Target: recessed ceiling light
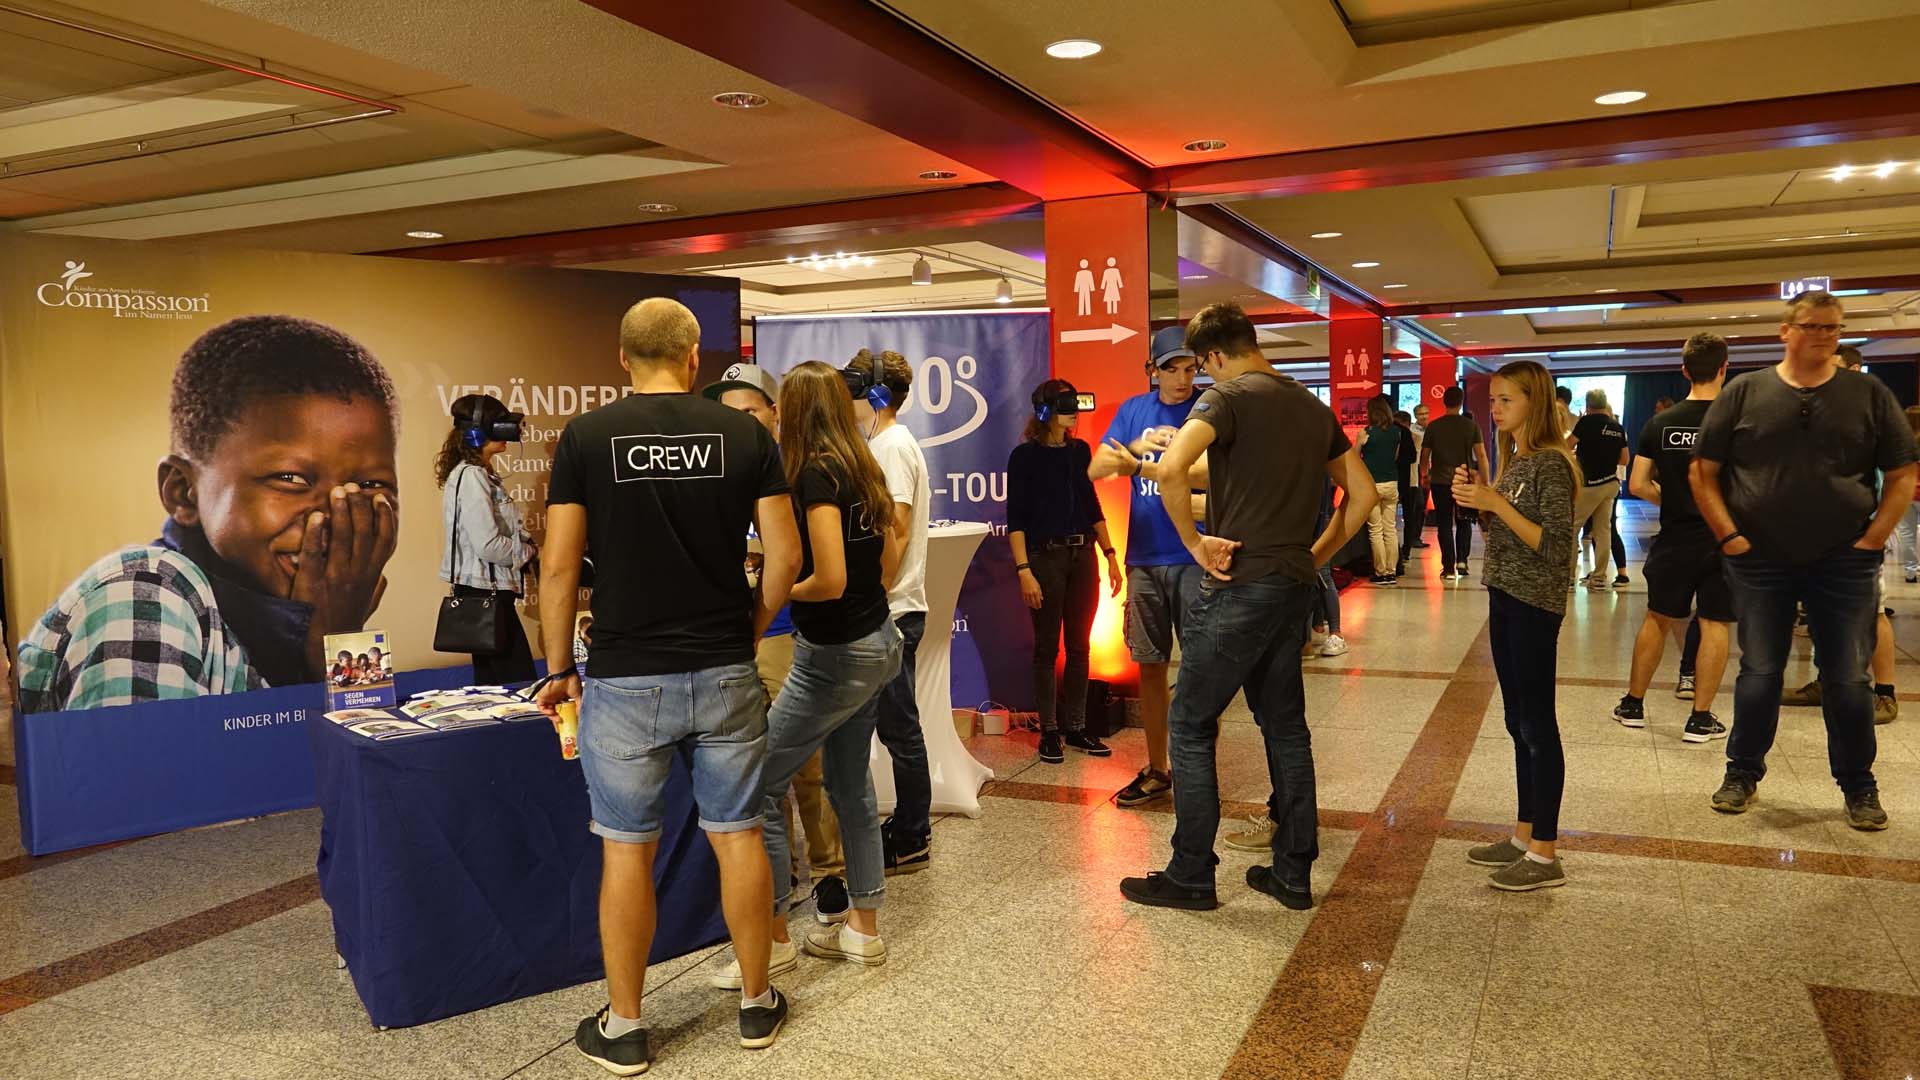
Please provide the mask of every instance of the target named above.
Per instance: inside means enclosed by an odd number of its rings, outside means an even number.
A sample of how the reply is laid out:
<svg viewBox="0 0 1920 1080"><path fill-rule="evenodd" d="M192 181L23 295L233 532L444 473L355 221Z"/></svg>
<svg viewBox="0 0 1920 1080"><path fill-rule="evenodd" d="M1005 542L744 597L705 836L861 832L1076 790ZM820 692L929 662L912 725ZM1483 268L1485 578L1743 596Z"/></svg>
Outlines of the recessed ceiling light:
<svg viewBox="0 0 1920 1080"><path fill-rule="evenodd" d="M946 170L928 170L918 174L918 179L930 181L938 181L951 180L957 178L957 172Z"/></svg>
<svg viewBox="0 0 1920 1080"><path fill-rule="evenodd" d="M1103 47L1099 42L1088 39L1066 39L1050 43L1045 50L1048 56L1060 59L1081 59L1093 56L1102 51Z"/></svg>
<svg viewBox="0 0 1920 1080"><path fill-rule="evenodd" d="M1359 269L1365 269L1378 267L1380 263L1376 261L1360 261L1351 264L1352 268Z"/></svg>
<svg viewBox="0 0 1920 1080"><path fill-rule="evenodd" d="M1408 287L1406 283L1390 283L1379 286L1384 289L1399 289Z"/></svg>
<svg viewBox="0 0 1920 1080"><path fill-rule="evenodd" d="M1210 276L1206 274L1193 274L1191 275L1183 275L1182 280L1205 280Z"/></svg>
<svg viewBox="0 0 1920 1080"><path fill-rule="evenodd" d="M1881 164L1873 170L1873 175L1877 178L1883 179L1892 175L1901 163L1892 161L1888 161Z"/></svg>
<svg viewBox="0 0 1920 1080"><path fill-rule="evenodd" d="M722 92L712 97L714 103L723 107L737 109L751 109L763 107L768 104L768 99L762 95L750 92Z"/></svg>
<svg viewBox="0 0 1920 1080"><path fill-rule="evenodd" d="M1648 96L1646 92L1635 90L1623 90L1610 92L1597 96L1594 100L1596 104L1607 106L1615 106L1631 104L1641 101Z"/></svg>
<svg viewBox="0 0 1920 1080"><path fill-rule="evenodd" d="M426 230L412 230L404 234L409 238L425 240L442 239L444 234L436 231Z"/></svg>
<svg viewBox="0 0 1920 1080"><path fill-rule="evenodd" d="M640 203L636 208L639 212L657 214L667 214L677 212L679 208L675 204L657 203Z"/></svg>
<svg viewBox="0 0 1920 1080"><path fill-rule="evenodd" d="M1463 343L1470 344L1475 344L1479 343L1479 339L1463 339Z"/></svg>
<svg viewBox="0 0 1920 1080"><path fill-rule="evenodd" d="M1344 234L1338 231L1325 231L1311 234L1310 238L1315 239L1329 239L1342 237Z"/></svg>
<svg viewBox="0 0 1920 1080"><path fill-rule="evenodd" d="M1221 151L1227 148L1228 144L1225 140L1217 139L1202 139L1189 142L1183 145L1183 150L1194 153L1205 153Z"/></svg>
<svg viewBox="0 0 1920 1080"><path fill-rule="evenodd" d="M1596 294L1602 294L1615 293L1619 291L1617 288L1602 288L1594 290Z"/></svg>
<svg viewBox="0 0 1920 1080"><path fill-rule="evenodd" d="M1829 175L1829 178L1834 181L1843 181L1850 177L1854 167L1848 164L1844 164L1833 169Z"/></svg>

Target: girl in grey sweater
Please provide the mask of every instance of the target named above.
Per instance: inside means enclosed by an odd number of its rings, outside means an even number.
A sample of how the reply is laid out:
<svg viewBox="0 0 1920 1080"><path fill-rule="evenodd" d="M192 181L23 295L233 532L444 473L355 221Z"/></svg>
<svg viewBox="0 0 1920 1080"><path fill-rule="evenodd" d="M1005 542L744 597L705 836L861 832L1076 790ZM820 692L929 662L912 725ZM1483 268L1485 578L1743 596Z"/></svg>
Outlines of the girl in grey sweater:
<svg viewBox="0 0 1920 1080"><path fill-rule="evenodd" d="M1505 708L1506 726L1515 743L1518 810L1514 836L1469 851L1470 861L1499 868L1490 877L1495 889L1523 891L1562 885L1566 879L1554 848L1566 767L1555 712L1557 638L1566 608L1566 571L1573 549L1573 495L1581 486L1580 472L1554 414L1552 377L1538 362L1518 361L1502 367L1491 381L1491 412L1499 434L1499 478L1493 485L1463 467L1455 472L1453 491L1458 505L1481 511L1486 525L1485 583L1490 593L1489 635Z"/></svg>

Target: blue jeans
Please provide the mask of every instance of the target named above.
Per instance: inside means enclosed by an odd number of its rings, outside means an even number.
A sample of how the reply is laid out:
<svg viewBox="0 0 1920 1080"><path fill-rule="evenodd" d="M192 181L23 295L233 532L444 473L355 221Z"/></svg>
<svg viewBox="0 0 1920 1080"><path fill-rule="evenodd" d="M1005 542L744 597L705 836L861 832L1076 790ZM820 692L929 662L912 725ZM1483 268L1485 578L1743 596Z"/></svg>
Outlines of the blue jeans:
<svg viewBox="0 0 1920 1080"><path fill-rule="evenodd" d="M1184 619L1183 660L1170 706L1169 729L1176 825L1167 876L1181 886L1211 889L1218 860L1213 848L1220 812L1216 759L1219 716L1242 688L1263 735L1273 791L1268 810L1277 827L1272 844L1274 873L1283 887L1307 890L1311 865L1318 855L1315 777L1300 665L1300 651L1307 638L1307 615L1320 594L1320 584L1274 575L1256 581L1225 583L1206 578Z"/></svg>
<svg viewBox="0 0 1920 1080"><path fill-rule="evenodd" d="M1311 620L1325 625L1329 634L1339 634L1341 629L1340 614L1340 594L1332 576L1331 569L1323 566L1318 569L1318 586L1320 590L1310 616Z"/></svg>
<svg viewBox="0 0 1920 1080"><path fill-rule="evenodd" d="M1557 839L1557 823L1564 792L1565 760L1556 711L1557 640L1564 616L1525 603L1496 588L1489 588L1489 640L1504 705L1504 722L1515 747L1517 804L1516 821L1530 824L1532 838L1549 842Z"/></svg>
<svg viewBox="0 0 1920 1080"><path fill-rule="evenodd" d="M916 652L925 630L926 613L908 612L893 618L903 642L899 670L883 691L878 703L877 734L892 758L896 803L892 821L895 836L906 842L923 842L930 837L931 780L928 756L916 701Z"/></svg>
<svg viewBox="0 0 1920 1080"><path fill-rule="evenodd" d="M869 755L882 692L900 667L901 637L891 622L886 622L869 635L844 644L816 645L796 631L794 664L768 715L764 799L764 840L772 870L777 913L784 916L790 905L791 854L782 804L796 774L817 749L822 753L823 785L839 821L847 870L847 887L854 907L878 910L884 895L884 861L876 798L869 771Z"/></svg>
<svg viewBox="0 0 1920 1080"><path fill-rule="evenodd" d="M589 794L592 831L616 842L640 844L656 842L661 834L665 790L675 754L689 752L693 791L701 828L709 832L743 831L761 826L763 771L767 750L767 724L761 687L753 664L733 664L687 673L585 680L579 723L580 756Z"/></svg>
<svg viewBox="0 0 1920 1080"><path fill-rule="evenodd" d="M1735 690L1733 723L1728 742L1728 776L1757 783L1766 773L1765 759L1777 732L1785 664L1791 647L1796 602L1805 607L1821 688L1831 773L1845 794L1876 790L1872 767L1878 749L1873 722L1873 693L1868 673L1876 618L1876 590L1883 553L1847 547L1806 565L1773 562L1751 554L1724 558L1723 566L1732 593L1741 658Z"/></svg>

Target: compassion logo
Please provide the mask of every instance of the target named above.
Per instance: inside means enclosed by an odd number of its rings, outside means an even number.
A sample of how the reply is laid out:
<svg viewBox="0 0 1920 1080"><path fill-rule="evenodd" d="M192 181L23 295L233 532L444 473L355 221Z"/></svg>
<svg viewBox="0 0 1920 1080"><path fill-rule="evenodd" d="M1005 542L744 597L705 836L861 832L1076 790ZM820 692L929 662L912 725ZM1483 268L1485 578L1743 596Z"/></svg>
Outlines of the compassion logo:
<svg viewBox="0 0 1920 1080"><path fill-rule="evenodd" d="M89 309L107 312L114 318L190 319L209 312L209 297L205 294L194 296L165 294L155 289L106 287L81 283L95 276L84 263L68 260L58 280L45 282L36 288L36 299L44 306L56 308Z"/></svg>

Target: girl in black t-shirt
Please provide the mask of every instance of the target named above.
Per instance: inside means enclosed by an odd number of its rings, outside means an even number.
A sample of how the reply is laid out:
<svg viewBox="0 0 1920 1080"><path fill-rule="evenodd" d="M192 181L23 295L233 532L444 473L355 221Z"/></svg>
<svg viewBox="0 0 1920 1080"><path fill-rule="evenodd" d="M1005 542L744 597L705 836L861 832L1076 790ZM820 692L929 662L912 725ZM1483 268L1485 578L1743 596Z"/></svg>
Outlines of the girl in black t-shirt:
<svg viewBox="0 0 1920 1080"><path fill-rule="evenodd" d="M1071 436L1079 418L1075 387L1063 379L1044 381L1032 394L1033 417L1027 424L1023 442L1012 451L1008 464L1007 526L1016 573L1033 624L1032 676L1041 731L1039 758L1048 763L1063 762L1065 746L1093 756L1110 756L1110 748L1085 730L1091 628L1097 608L1099 583L1094 546L1103 551L1111 593L1117 597L1124 577L1089 477L1091 452L1087 443ZM1055 716L1055 663L1063 638L1066 656L1058 690L1065 715Z"/></svg>
<svg viewBox="0 0 1920 1080"><path fill-rule="evenodd" d="M780 446L801 526L803 559L800 577L790 594L795 632L793 666L768 716L764 835L773 872L776 909L771 974L791 969L797 956L787 933L789 846L782 804L798 770L818 750L822 755L824 787L840 823L851 907L844 926L812 927L803 946L810 954L873 966L886 961L876 919L885 889L882 833L868 763L881 692L900 667L903 643L889 616L887 592L905 542L893 529L892 500L880 468L857 429L848 386L837 369L811 361L787 373L780 388Z"/></svg>

